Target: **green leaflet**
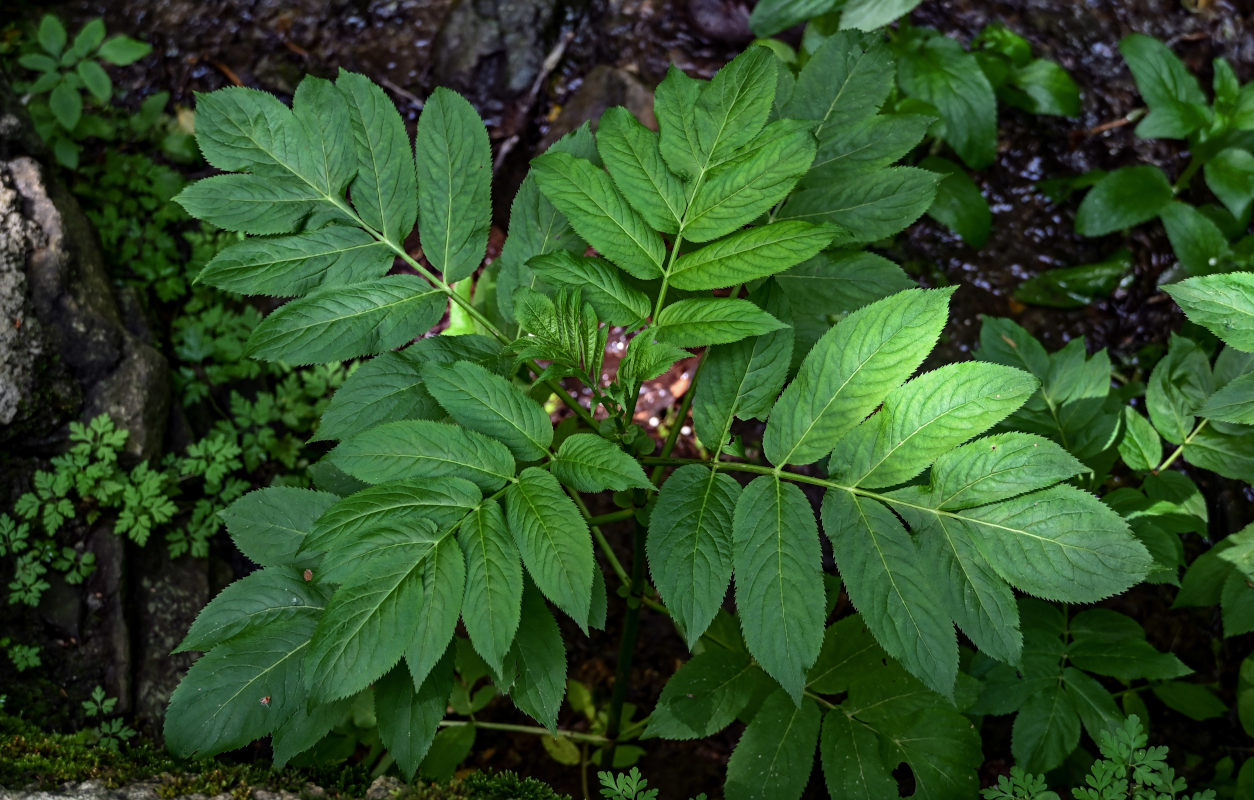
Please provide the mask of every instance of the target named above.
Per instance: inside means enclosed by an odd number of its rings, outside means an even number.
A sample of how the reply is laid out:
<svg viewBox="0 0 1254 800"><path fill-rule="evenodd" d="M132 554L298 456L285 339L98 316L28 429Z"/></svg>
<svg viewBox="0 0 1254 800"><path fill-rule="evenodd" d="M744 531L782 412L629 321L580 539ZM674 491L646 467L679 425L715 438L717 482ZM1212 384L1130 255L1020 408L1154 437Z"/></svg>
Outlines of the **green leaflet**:
<svg viewBox="0 0 1254 800"><path fill-rule="evenodd" d="M557 288L581 289L584 299L592 305L603 320L612 325L635 326L648 317L653 306L648 295L628 282L620 271L603 259L580 256L564 250L557 250L532 259L528 265L541 280Z"/></svg>
<svg viewBox="0 0 1254 800"><path fill-rule="evenodd" d="M1215 392L1197 412L1201 417L1246 425L1254 424L1254 373L1247 373L1238 377Z"/></svg>
<svg viewBox="0 0 1254 800"><path fill-rule="evenodd" d="M663 485L650 518L647 542L647 553L653 581L691 648L706 630L723 603L732 574L733 514L742 488L731 476L696 465L685 465L676 470Z"/></svg>
<svg viewBox="0 0 1254 800"><path fill-rule="evenodd" d="M1134 34L1123 39L1119 45L1120 52L1127 62L1142 96L1151 107L1162 107L1180 103L1205 105L1207 100L1197 80L1178 57L1163 43L1149 36Z"/></svg>
<svg viewBox="0 0 1254 800"><path fill-rule="evenodd" d="M464 552L466 565L465 596L461 605L463 622L474 648L497 674L503 671L503 662L512 644L519 625L519 613L523 587L523 579L519 551L497 501L486 501L460 527L457 535Z"/></svg>
<svg viewBox="0 0 1254 800"><path fill-rule="evenodd" d="M521 461L537 461L546 457L553 435L553 427L548 415L540 405L507 380L472 362L459 361L449 365L429 363L422 370L426 388L456 422L470 430L490 436L502 443Z"/></svg>
<svg viewBox="0 0 1254 800"><path fill-rule="evenodd" d="M795 484L785 483L772 476L761 476L748 485L736 501L733 523L733 560L735 571L736 603L747 648L764 670L786 690L796 704L800 705L807 670L814 664L822 644L824 604L819 601L825 593L820 562L821 552L817 527L809 501Z"/></svg>
<svg viewBox="0 0 1254 800"><path fill-rule="evenodd" d="M271 743L275 767L280 769L287 765L295 756L310 749L326 736L347 715L350 701L343 700L333 703L316 705L312 707L298 705L288 717L275 728L271 737Z"/></svg>
<svg viewBox="0 0 1254 800"><path fill-rule="evenodd" d="M316 185L332 198L342 198L349 183L357 174L350 110L348 103L332 81L306 75L297 87L292 99L292 114L305 130L311 148L309 154L318 181Z"/></svg>
<svg viewBox="0 0 1254 800"><path fill-rule="evenodd" d="M654 110L659 126L659 151L672 172L692 178L706 169L701 163L701 147L698 143L693 113L701 93L702 82L689 77L672 64L668 69L666 77L656 88L654 98Z"/></svg>
<svg viewBox="0 0 1254 800"><path fill-rule="evenodd" d="M952 290L907 290L851 313L819 340L805 358L796 377L773 407L764 438L764 451L775 465L812 463L830 451L844 434L854 427L916 369L934 345L947 316L948 298Z"/></svg>
<svg viewBox="0 0 1254 800"><path fill-rule="evenodd" d="M935 117L921 114L878 114L842 127L825 126L818 135L819 141L815 160L806 176L798 184L801 189L820 188L839 180L865 179L871 172L888 166L906 155L921 142L928 129L936 122Z"/></svg>
<svg viewBox="0 0 1254 800"><path fill-rule="evenodd" d="M945 139L971 169L981 169L992 163L995 157L997 144L996 99L993 89L974 55L967 53L957 41L943 36L936 35L928 38L917 47L899 54L898 82L906 95L925 101L938 109L945 124Z"/></svg>
<svg viewBox="0 0 1254 800"><path fill-rule="evenodd" d="M197 97L197 107L202 119L196 130L198 144L203 155L211 165L228 172L252 172L265 177L294 176L320 195L333 191L324 167L315 156L310 131L294 118L293 112L271 94L250 88L229 87Z"/></svg>
<svg viewBox="0 0 1254 800"><path fill-rule="evenodd" d="M1196 424L1195 414L1213 391L1213 378L1208 358L1192 340L1180 337L1173 333L1170 338L1168 354L1158 362L1151 373L1145 394L1146 407L1155 428L1166 440L1174 444L1184 444Z"/></svg>
<svg viewBox="0 0 1254 800"><path fill-rule="evenodd" d="M349 105L355 144L357 172L349 190L356 211L366 223L382 233L393 246L400 248L416 223L418 212L418 191L415 165L403 121L392 102L381 89L364 76L341 70L335 83Z"/></svg>
<svg viewBox="0 0 1254 800"><path fill-rule="evenodd" d="M615 183L628 201L653 229L670 234L677 233L686 205L685 189L682 183L667 167L661 156L658 135L644 127L625 107L612 107L601 116L596 139L598 151Z"/></svg>
<svg viewBox="0 0 1254 800"><path fill-rule="evenodd" d="M479 505L482 496L475 484L465 479L453 477L431 478L424 477L408 481L401 481L370 487L342 499L319 517L302 547L309 552L334 552L347 546L374 529L413 526L417 520L426 520L441 529L451 526Z"/></svg>
<svg viewBox="0 0 1254 800"><path fill-rule="evenodd" d="M253 332L248 341L248 351L253 357L273 361L281 360L294 364L324 363L379 353L401 346L439 321L447 305L447 298L414 275L392 275L362 284L323 287L307 296L290 302L267 317Z"/></svg>
<svg viewBox="0 0 1254 800"><path fill-rule="evenodd" d="M295 563L297 555L317 519L340 498L333 494L291 487L268 487L248 493L234 502L221 512L232 540L242 553L259 565L268 567L285 566Z"/></svg>
<svg viewBox="0 0 1254 800"><path fill-rule="evenodd" d="M801 797L809 778L818 741L821 715L818 705L808 698L794 707L783 690L778 690L763 702L762 707L750 722L729 759L725 793L728 800L795 800Z"/></svg>
<svg viewBox="0 0 1254 800"><path fill-rule="evenodd" d="M824 714L821 731L820 756L827 788L831 797L852 800L875 800L899 794L897 782L880 754L880 739L875 731L837 709Z"/></svg>
<svg viewBox="0 0 1254 800"><path fill-rule="evenodd" d="M1254 352L1254 272L1233 273L1193 278L1163 288L1180 306L1190 320L1208 329L1228 345L1244 352Z"/></svg>
<svg viewBox="0 0 1254 800"><path fill-rule="evenodd" d="M781 272L814 256L829 243L838 232L835 227L797 222L783 222L753 228L739 232L678 258L672 270L670 282L675 288L695 291L730 287Z"/></svg>
<svg viewBox="0 0 1254 800"><path fill-rule="evenodd" d="M777 61L768 49L751 47L720 70L709 83L703 86L695 109L694 122L698 149L698 163L703 171L727 161L741 146L747 144L762 130L773 102Z"/></svg>
<svg viewBox="0 0 1254 800"><path fill-rule="evenodd" d="M1118 445L1119 456L1130 469L1143 472L1156 469L1163 459L1161 438L1150 422L1130 406L1124 408L1124 432Z"/></svg>
<svg viewBox="0 0 1254 800"><path fill-rule="evenodd" d="M763 0L754 6L749 21L751 30L759 37L770 36L832 10L840 0Z"/></svg>
<svg viewBox="0 0 1254 800"><path fill-rule="evenodd" d="M844 7L841 17L841 29L853 28L868 31L884 26L905 15L918 6L921 0L850 0Z"/></svg>
<svg viewBox="0 0 1254 800"><path fill-rule="evenodd" d="M932 205L940 175L912 167L901 166L881 169L864 175L798 191L790 196L779 216L783 219L803 219L833 223L849 233L848 242L869 243L888 237L904 229L920 217Z"/></svg>
<svg viewBox="0 0 1254 800"><path fill-rule="evenodd" d="M491 155L487 132L482 121L470 103L453 91L441 87L434 90L428 98L421 114L415 139L415 150L419 188L420 235L424 255L448 284L470 276L477 269L485 254L491 220Z"/></svg>
<svg viewBox="0 0 1254 800"><path fill-rule="evenodd" d="M564 484L581 492L618 491L634 488L651 491L656 488L649 481L639 463L612 442L595 434L582 433L571 435L563 441L551 465L552 474Z"/></svg>
<svg viewBox="0 0 1254 800"><path fill-rule="evenodd" d="M1254 155L1246 150L1234 147L1228 147L1206 162L1204 169L1205 180L1207 185L1215 195L1236 218L1243 218L1254 202Z"/></svg>
<svg viewBox="0 0 1254 800"><path fill-rule="evenodd" d="M681 229L685 239L694 242L707 242L740 228L768 211L788 194L813 161L816 147L809 123L792 120L778 120L769 124L755 140L731 159L710 170L698 185L688 209Z"/></svg>
<svg viewBox="0 0 1254 800"><path fill-rule="evenodd" d="M894 81L894 62L890 50L878 39L843 30L831 36L813 53L799 74L796 87L788 103L782 110L782 117L815 120L819 123L814 132L820 142L820 147L834 135L838 136L875 114L892 90Z"/></svg>
<svg viewBox="0 0 1254 800"><path fill-rule="evenodd" d="M390 268L395 255L387 246L359 228L340 225L330 225L317 230L284 237L246 240L223 249L205 266L199 277L200 281L227 291L285 297L302 295L321 286L339 286L369 281L384 276Z"/></svg>
<svg viewBox="0 0 1254 800"><path fill-rule="evenodd" d="M163 730L167 748L181 757L215 754L238 748L267 735L305 704L303 660L317 621L316 611L293 616L285 625L257 629L218 646L195 663L172 695Z"/></svg>
<svg viewBox="0 0 1254 800"><path fill-rule="evenodd" d="M888 509L879 503L842 490L831 489L825 494L822 505L823 528L833 545L833 553L850 598L878 642L909 671L941 695L952 697L958 666L957 642L951 620L935 601L935 595L912 538Z"/></svg>
<svg viewBox="0 0 1254 800"><path fill-rule="evenodd" d="M696 347L733 342L749 336L758 336L787 326L748 300L732 298L694 298L675 302L663 308L654 321L652 331L657 341L681 347Z"/></svg>
<svg viewBox="0 0 1254 800"><path fill-rule="evenodd" d="M588 623L595 564L591 536L580 512L550 473L534 466L520 472L516 483L505 493L506 515L524 562L537 587L559 608L569 615L586 631Z"/></svg>
<svg viewBox="0 0 1254 800"><path fill-rule="evenodd" d="M504 445L479 433L452 425L425 420L407 420L381 424L343 442L328 456L332 463L349 474L369 483L447 476L469 479L486 492L498 490L514 476L514 460Z"/></svg>
<svg viewBox="0 0 1254 800"><path fill-rule="evenodd" d="M844 484L880 488L902 483L918 475L937 458L996 424L1022 405L1038 388L1039 382L1027 373L1010 367L977 362L966 362L945 366L916 378L891 392L878 412L844 437L836 447L829 463L829 475Z"/></svg>
<svg viewBox="0 0 1254 800"><path fill-rule="evenodd" d="M932 465L930 490L934 499L929 502L937 509L956 510L992 503L1049 486L1077 475L1085 469L1084 465L1052 441L1031 434L1007 433L982 438L941 455Z"/></svg>
<svg viewBox="0 0 1254 800"><path fill-rule="evenodd" d="M261 235L292 233L312 210L318 196L308 187L291 180L243 174L226 174L213 176L190 184L174 198L190 215L227 230Z"/></svg>
<svg viewBox="0 0 1254 800"><path fill-rule="evenodd" d="M619 193L608 176L589 161L563 153L549 152L535 159L531 167L540 188L554 206L564 214L579 235L605 257L633 276L643 279L660 278L666 250L661 239Z"/></svg>
<svg viewBox="0 0 1254 800"><path fill-rule="evenodd" d="M1146 633L1138 622L1120 613L1107 609L1089 609L1078 614L1070 621L1068 631L1073 640L1068 650L1068 658L1079 669L1124 680L1144 678L1161 680L1185 676L1194 672L1172 653L1159 651L1146 640Z"/></svg>
<svg viewBox="0 0 1254 800"><path fill-rule="evenodd" d="M1156 166L1142 165L1115 170L1103 177L1086 195L1081 203L1076 215L1076 231L1085 236L1099 236L1133 227L1154 218L1170 204L1173 194L1166 175Z"/></svg>
<svg viewBox="0 0 1254 800"><path fill-rule="evenodd" d="M326 605L326 596L318 587L303 579L297 568L272 567L259 570L227 586L200 612L183 640L173 652L206 651L237 636L265 628L270 625L283 626L288 618L304 616L321 611Z"/></svg>
<svg viewBox="0 0 1254 800"><path fill-rule="evenodd" d="M761 671L752 663L748 654L725 651L721 648L711 648L694 656L668 680L649 719L645 735L675 740L685 740L707 737L722 730L734 721L750 701L758 685L764 681Z"/></svg>
<svg viewBox="0 0 1254 800"><path fill-rule="evenodd" d="M411 780L431 746L444 715L453 686L453 651L451 647L428 678L417 690L409 675L403 667L395 667L375 685L375 707L381 739L407 779Z"/></svg>
<svg viewBox="0 0 1254 800"><path fill-rule="evenodd" d="M405 661L415 686L420 686L448 648L454 634L460 614L467 569L462 550L454 537L446 535L435 542L425 560L422 577L422 604L408 610L416 620L416 626L405 650Z"/></svg>
<svg viewBox="0 0 1254 800"><path fill-rule="evenodd" d="M987 241L991 230L992 216L989 206L976 182L961 166L944 158L929 157L920 162L919 166L932 172L944 176L938 185L935 199L927 211L928 215L957 233L975 249L982 248Z"/></svg>
<svg viewBox="0 0 1254 800"><path fill-rule="evenodd" d="M819 657L807 677L807 689L820 694L832 695L847 691L858 677L857 666L867 657L882 658L882 650L864 624L860 615L855 614L838 620L827 628Z"/></svg>
<svg viewBox="0 0 1254 800"><path fill-rule="evenodd" d="M513 684L508 689L510 697L517 707L551 730L556 728L557 715L566 692L566 654L563 638L556 622L535 585L527 581L523 591L521 620L516 638L506 658L505 674L514 676Z"/></svg>
<svg viewBox="0 0 1254 800"><path fill-rule="evenodd" d="M435 547L428 538L419 538L408 541L398 541L359 558L347 582L336 591L319 621L306 657L305 679L310 698L319 703L349 696L363 689L398 663L409 646L419 622L414 610L422 608L427 599L424 592L423 571Z"/></svg>
<svg viewBox="0 0 1254 800"><path fill-rule="evenodd" d="M1020 710L1012 730L1012 752L1019 763L1032 770L1049 770L1058 767L1078 745L1081 722L1070 694L1056 684L1031 695Z"/></svg>
<svg viewBox="0 0 1254 800"><path fill-rule="evenodd" d="M1161 209L1159 216L1163 223L1173 250L1186 275L1202 275L1223 270L1228 267L1232 259L1232 251L1226 236L1214 221L1193 206L1177 201L1173 201Z"/></svg>

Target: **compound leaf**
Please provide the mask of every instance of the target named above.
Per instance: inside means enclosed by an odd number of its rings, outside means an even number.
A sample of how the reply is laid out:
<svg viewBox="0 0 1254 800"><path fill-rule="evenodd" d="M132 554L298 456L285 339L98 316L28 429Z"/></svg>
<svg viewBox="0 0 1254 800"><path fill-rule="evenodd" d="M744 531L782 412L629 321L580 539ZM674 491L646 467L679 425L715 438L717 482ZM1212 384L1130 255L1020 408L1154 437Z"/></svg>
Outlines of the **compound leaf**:
<svg viewBox="0 0 1254 800"><path fill-rule="evenodd" d="M536 257L527 264L541 280L557 288L580 289L584 300L591 304L603 320L612 325L635 326L648 317L652 309L652 304L648 295L628 282L621 272L604 259L580 256L565 250L557 250Z"/></svg>
<svg viewBox="0 0 1254 800"><path fill-rule="evenodd" d="M173 652L206 651L236 636L273 625L280 628L286 618L320 612L325 607L326 597L312 584L301 577L295 568L274 567L258 570L230 584L201 610L183 640Z"/></svg>
<svg viewBox="0 0 1254 800"><path fill-rule="evenodd" d="M551 464L552 474L563 483L581 492L619 491L633 488L653 491L654 487L649 481L639 463L612 442L595 434L582 433L572 435L564 440Z"/></svg>
<svg viewBox="0 0 1254 800"><path fill-rule="evenodd" d="M761 335L787 326L747 299L710 297L680 300L663 308L654 321L653 331L657 341L681 347L695 347L732 342L746 337Z"/></svg>
<svg viewBox="0 0 1254 800"><path fill-rule="evenodd" d="M937 458L931 469L931 492L935 509L958 510L996 502L1047 487L1083 472L1084 465L1054 442L1036 435L1021 433L1006 433L982 438L961 447L955 448Z"/></svg>
<svg viewBox="0 0 1254 800"><path fill-rule="evenodd" d="M464 552L467 572L461 616L474 648L495 671L502 672L504 660L512 644L518 628L523 582L519 551L498 503L494 500L483 503L460 527L457 535Z"/></svg>
<svg viewBox="0 0 1254 800"><path fill-rule="evenodd" d="M832 226L787 221L753 228L739 232L678 258L671 273L671 285L679 289L696 291L729 287L781 272L812 257L831 242L838 230Z"/></svg>
<svg viewBox="0 0 1254 800"><path fill-rule="evenodd" d="M320 286L337 286L364 282L383 277L390 268L395 255L387 246L359 228L342 225L331 225L312 231L283 237L246 240L229 246L218 253L203 269L198 280L220 289L237 293L289 297L302 295Z"/></svg>
<svg viewBox="0 0 1254 800"><path fill-rule="evenodd" d="M1180 306L1190 320L1208 329L1228 345L1247 353L1254 353L1254 273L1239 272L1191 278L1163 288Z"/></svg>
<svg viewBox="0 0 1254 800"><path fill-rule="evenodd" d="M467 569L462 550L453 536L444 536L434 543L427 557L422 576L422 604L411 611L417 623L405 653L405 661L415 685L421 685L447 649L457 625L463 599Z"/></svg>
<svg viewBox="0 0 1254 800"><path fill-rule="evenodd" d="M809 698L795 705L783 690L778 690L764 700L761 708L747 726L728 763L725 793L728 800L796 800L800 798L809 780L819 736L821 713L817 704Z"/></svg>
<svg viewBox="0 0 1254 800"><path fill-rule="evenodd" d="M401 481L370 487L344 498L331 507L318 519L304 544L304 550L312 552L335 552L349 545L371 531L383 528L405 528L423 520L442 530L452 525L478 506L482 497L479 488L471 481L455 477L422 477L407 481Z"/></svg>
<svg viewBox="0 0 1254 800"><path fill-rule="evenodd" d="M685 190L682 182L668 168L660 153L658 135L644 127L627 108L617 106L607 110L601 117L596 138L599 154L621 192L652 228L670 234L677 232L686 204Z"/></svg>
<svg viewBox="0 0 1254 800"><path fill-rule="evenodd" d="M366 223L382 233L394 247L403 248L405 240L413 229L418 216L418 191L415 164L403 122L394 105L385 93L365 76L341 70L335 84L347 100L354 135L357 171L349 190L356 211Z"/></svg>
<svg viewBox="0 0 1254 800"><path fill-rule="evenodd" d="M506 515L524 562L537 587L559 608L568 614L586 631L588 622L595 565L590 534L581 514L551 473L531 466L524 470L505 494Z"/></svg>
<svg viewBox="0 0 1254 800"><path fill-rule="evenodd" d="M425 387L457 423L473 431L488 435L503 443L519 461L538 461L546 456L553 437L553 427L548 415L540 405L503 377L493 374L480 365L467 361L460 361L450 364L426 364L422 371Z"/></svg>

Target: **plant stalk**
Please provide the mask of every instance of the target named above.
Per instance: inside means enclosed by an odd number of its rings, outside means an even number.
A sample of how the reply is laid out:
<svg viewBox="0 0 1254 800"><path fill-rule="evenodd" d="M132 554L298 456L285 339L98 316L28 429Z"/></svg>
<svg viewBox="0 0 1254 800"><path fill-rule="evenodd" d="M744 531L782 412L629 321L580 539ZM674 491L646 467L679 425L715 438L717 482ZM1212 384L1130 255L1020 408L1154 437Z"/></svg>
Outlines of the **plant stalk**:
<svg viewBox="0 0 1254 800"><path fill-rule="evenodd" d="M633 555L630 593L626 599L627 609L621 638L613 691L607 721L606 737L611 743L605 748L602 759L602 769L612 769L614 754L621 727L622 710L630 680L630 670L636 644L642 603L646 555L645 548L645 529L637 517L633 529ZM636 503L644 504L643 492L636 491Z"/></svg>
<svg viewBox="0 0 1254 800"><path fill-rule="evenodd" d="M474 720L442 720L439 724L440 728L462 727L469 726L489 730L494 730L570 739L579 742L584 742L601 745L609 742L607 738L599 735L559 729L551 732L543 727L504 723L497 723Z"/></svg>

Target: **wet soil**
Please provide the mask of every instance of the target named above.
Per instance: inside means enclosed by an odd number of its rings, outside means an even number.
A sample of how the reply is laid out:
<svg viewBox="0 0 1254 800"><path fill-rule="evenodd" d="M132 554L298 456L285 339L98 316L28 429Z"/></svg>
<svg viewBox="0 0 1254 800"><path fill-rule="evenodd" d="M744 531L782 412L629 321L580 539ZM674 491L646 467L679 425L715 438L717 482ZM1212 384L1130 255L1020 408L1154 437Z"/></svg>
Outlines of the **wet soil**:
<svg viewBox="0 0 1254 800"><path fill-rule="evenodd" d="M239 83L289 95L303 74L333 75L340 67L368 74L387 89L412 125L430 88L448 82L468 95L488 121L495 150L509 153L498 165L497 228L505 229L507 208L526 161L564 117L596 68L609 68L649 88L661 80L669 63L706 78L750 41L747 4L725 0L541 0L525 3L530 27L509 37L498 27L475 40L466 9L482 15L520 13L489 0L403 0L71 0L54 7L75 24L103 15L111 32L127 32L154 44L154 55L123 71L119 82L133 104L154 91L171 90L176 103L191 105L193 94ZM994 211L993 234L979 252L925 218L888 249L926 284L961 283L949 337L952 350L968 351L977 338L980 313L1014 317L1053 348L1082 335L1093 349L1109 346L1117 359L1133 359L1140 348L1163 340L1181 321L1156 284L1173 259L1163 232L1152 225L1131 235L1086 240L1073 232L1078 197L1055 204L1036 185L1046 179L1142 163L1157 163L1175 177L1189 156L1176 144L1138 140L1121 121L1141 103L1116 47L1122 36L1139 31L1166 40L1208 87L1211 58L1226 56L1244 81L1254 79L1254 9L1241 0L1211 0L1198 12L1175 0L927 0L911 19L967 41L989 22L1001 21L1031 40L1038 54L1061 61L1084 90L1083 116L1075 120L1001 110L998 161L975 177ZM1123 245L1133 251L1135 280L1108 298L1078 310L1028 308L1010 297L1021 282L1048 269L1098 262ZM698 743L650 742L641 769L670 798L717 790L739 731L734 729ZM1151 587L1131 594L1122 605L1165 621L1149 633L1159 646L1172 646L1204 677L1213 677L1212 634L1218 629L1208 610L1191 615L1168 614L1161 595ZM645 610L628 700L647 710L688 652L667 621ZM580 797L579 775L549 759L535 738L481 731L470 766L515 769L552 781L559 789ZM611 592L608 631L585 638L569 625L571 677L591 685L599 701L609 699L624 603ZM691 364L682 364L654 385L640 406L642 425L676 424L666 416L686 389ZM1217 752L1220 744L1239 735L1234 719L1207 727L1162 714L1194 752ZM609 530L620 559L630 560L629 529ZM492 712L499 721L527 722L504 704ZM578 730L584 723L566 709L559 724ZM992 752L990 765L1004 772L1009 754ZM816 772L806 796L825 796Z"/></svg>

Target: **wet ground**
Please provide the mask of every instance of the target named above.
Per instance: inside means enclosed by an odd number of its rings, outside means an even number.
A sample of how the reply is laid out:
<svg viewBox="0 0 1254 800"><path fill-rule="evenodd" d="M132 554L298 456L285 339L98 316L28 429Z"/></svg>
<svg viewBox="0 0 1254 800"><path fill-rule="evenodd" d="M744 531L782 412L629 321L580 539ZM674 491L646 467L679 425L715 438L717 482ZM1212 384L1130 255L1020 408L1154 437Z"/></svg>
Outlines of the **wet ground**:
<svg viewBox="0 0 1254 800"><path fill-rule="evenodd" d="M432 86L450 85L469 96L489 123L498 158L498 226L505 227L505 212L526 161L554 131L611 102L639 107L671 61L695 75L708 76L750 41L745 4L724 0L117 0L75 0L55 5L69 19L103 15L111 32L126 32L154 43L154 55L124 73L118 83L132 92L132 103L147 93L169 89L177 102L190 105L194 94L239 82L288 95L305 72L331 76L340 67L368 74L387 88L412 123ZM1226 56L1242 80L1254 80L1254 5L1237 0L927 0L912 18L967 41L989 21L1002 21L1070 71L1084 90L1083 115L1077 119L1039 117L1002 109L998 161L976 177L995 214L988 245L977 252L926 218L895 243L889 252L929 284L960 283L950 345L960 352L975 342L980 313L1013 316L1054 348L1079 335L1128 359L1142 346L1163 340L1180 319L1157 288L1157 278L1173 261L1165 236L1152 225L1129 238L1082 239L1072 231L1077 199L1055 204L1036 187L1039 180L1140 163L1157 163L1175 177L1188 158L1175 144L1140 141L1121 121L1141 103L1115 45L1126 34L1139 31L1165 39L1209 87L1211 58ZM1099 261L1124 244L1132 250L1135 277L1131 284L1087 308L1065 311L1024 307L1010 298L1021 281L1049 269ZM670 796L683 797L718 785L736 735L727 733L699 743L651 743L641 769ZM648 709L687 651L666 621L645 612L630 701ZM551 762L534 739L482 732L472 765L514 769L548 778L576 796L578 775ZM611 631L588 640L570 630L572 677L605 688L613 674L620 602L611 600ZM644 421L666 421L666 411L686 387L685 364L656 384L640 405ZM1155 638L1180 639L1187 630L1158 631ZM1209 648L1209 631L1194 645ZM809 789L822 796L817 779Z"/></svg>

